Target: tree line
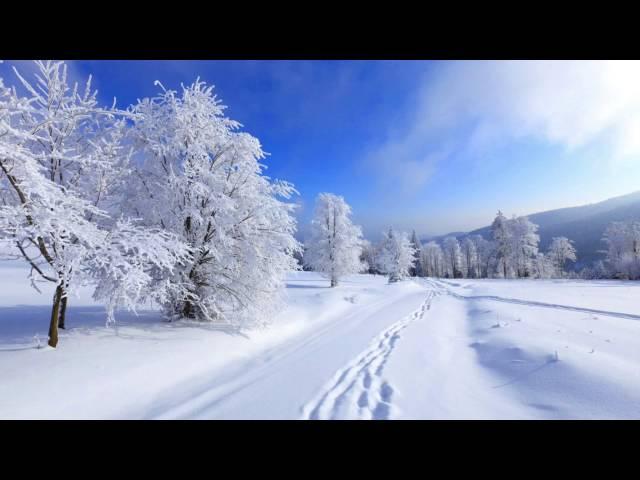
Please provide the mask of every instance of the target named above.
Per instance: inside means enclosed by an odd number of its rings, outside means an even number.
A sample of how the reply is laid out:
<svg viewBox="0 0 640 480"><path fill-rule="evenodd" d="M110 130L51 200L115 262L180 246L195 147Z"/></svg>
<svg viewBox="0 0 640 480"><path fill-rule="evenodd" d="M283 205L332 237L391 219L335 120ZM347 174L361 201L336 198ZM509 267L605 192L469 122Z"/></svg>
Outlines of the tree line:
<svg viewBox="0 0 640 480"><path fill-rule="evenodd" d="M312 236L305 242L304 253L299 260L308 269L326 273L331 278L331 286L337 286L339 277L347 274L363 272L388 275L391 283L407 277L538 279L561 278L579 278L588 279L605 278L640 279L640 222L612 222L605 231L602 239L606 246L606 258L578 271L568 268L571 262L577 262L577 253L572 240L562 236L553 238L545 252L540 251L538 227L525 216L506 217L500 210L491 225L489 240L480 235L465 236L461 240L454 236L447 236L441 242L431 241L424 244L419 240L414 229L412 236L390 228L376 244L363 238L360 227L353 225L350 220L351 210L342 197L322 193L318 198L315 215L312 224Z"/></svg>
<svg viewBox="0 0 640 480"><path fill-rule="evenodd" d="M460 240L454 236L447 236L441 242L430 241L422 245L414 231L411 237L411 243L414 253L414 266L411 272L412 276L451 278L543 278L562 277L566 275L565 269L567 262L576 260L576 252L571 241L564 237L554 238L546 252L539 252L539 242L538 227L526 217L507 218L499 211L491 227L491 239L487 240L480 235L467 236ZM375 260L377 253L377 245L368 244L364 256ZM376 262L372 261L370 269L372 273L376 273Z"/></svg>

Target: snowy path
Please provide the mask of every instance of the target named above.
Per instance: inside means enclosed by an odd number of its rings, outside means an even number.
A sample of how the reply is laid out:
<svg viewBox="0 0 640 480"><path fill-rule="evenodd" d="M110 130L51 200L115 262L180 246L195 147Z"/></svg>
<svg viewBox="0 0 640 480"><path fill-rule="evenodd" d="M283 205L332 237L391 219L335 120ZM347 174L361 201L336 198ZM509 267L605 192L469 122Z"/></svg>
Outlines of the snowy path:
<svg viewBox="0 0 640 480"><path fill-rule="evenodd" d="M420 308L407 317L400 320L393 324L374 339L369 347L345 367L338 371L332 380L325 387L319 398L304 406L302 419L337 419L341 418L358 419L389 419L393 407L392 400L394 390L388 381L383 378L384 367L394 349L396 343L400 338L400 333L415 320L423 318L429 308L436 291L431 290Z"/></svg>
<svg viewBox="0 0 640 480"><path fill-rule="evenodd" d="M422 316L428 307L433 294L415 283L386 287L387 293L382 299L356 308L349 315L340 315L320 327L288 341L245 363L238 364L213 380L206 378L178 386L175 390L189 392L183 395L170 394L152 407L146 418L292 418L314 416L316 410L324 412L324 407L311 407L310 398L321 397L324 405L331 396L322 385L332 375L345 381L354 373L362 373L360 380L364 389L368 390L367 402L376 402L372 407L364 406L364 395L359 395L359 416L353 417L351 409L341 417L336 406L331 412L331 418L388 418L392 387L381 378L382 370L399 337L399 333L412 321ZM335 402L339 403L347 398L348 388L336 395ZM362 360L362 371L347 371L357 368ZM362 354L357 355L368 343L372 343ZM336 370L344 373L334 374Z"/></svg>

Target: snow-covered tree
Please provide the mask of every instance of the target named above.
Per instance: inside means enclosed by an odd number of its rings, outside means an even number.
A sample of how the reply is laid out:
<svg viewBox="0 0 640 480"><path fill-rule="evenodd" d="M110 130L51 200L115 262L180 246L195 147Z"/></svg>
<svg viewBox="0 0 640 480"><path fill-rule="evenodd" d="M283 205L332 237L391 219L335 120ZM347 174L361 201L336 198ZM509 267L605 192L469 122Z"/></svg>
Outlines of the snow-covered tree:
<svg viewBox="0 0 640 480"><path fill-rule="evenodd" d="M508 222L507 218L499 211L491 226L492 235L495 246L496 269L496 273L504 278L508 278L511 270L512 250L512 245Z"/></svg>
<svg viewBox="0 0 640 480"><path fill-rule="evenodd" d="M470 237L466 237L462 242L461 246L463 269L464 274L468 278L476 278L480 276L479 269L478 253L477 251L475 242Z"/></svg>
<svg viewBox="0 0 640 480"><path fill-rule="evenodd" d="M608 225L601 240L607 244L606 260L612 270L616 270L621 266L620 262L629 251L632 250L630 241L633 237L632 231L629 227L629 223L625 222L613 222Z"/></svg>
<svg viewBox="0 0 640 480"><path fill-rule="evenodd" d="M444 276L444 256L440 245L434 241L430 241L422 247L420 259L424 276L438 278Z"/></svg>
<svg viewBox="0 0 640 480"><path fill-rule="evenodd" d="M171 236L159 235L153 249L128 245L129 235L146 233L141 226L118 219L114 208L128 174L129 153L123 142L126 126L121 110L99 107L90 77L83 89L68 83L66 65L62 62L39 62L37 66L36 82L32 84L14 69L24 94L19 94L19 88L6 88L0 81L0 241L9 246L31 267L32 286L38 281L51 282L55 287L49 332L49 346L56 347L58 340L58 327L64 328L68 299L76 287L90 280L103 281L97 297L112 305L132 306L144 291L148 292L149 271L170 269L180 256L180 248ZM105 280L116 275L120 284L135 285L134 289L124 290ZM110 308L109 317L114 317Z"/></svg>
<svg viewBox="0 0 640 480"><path fill-rule="evenodd" d="M442 246L445 259L445 263L446 267L445 272L449 278L458 278L462 276L462 254L459 242L455 236L448 236L443 241L443 246Z"/></svg>
<svg viewBox="0 0 640 480"><path fill-rule="evenodd" d="M409 275L413 277L418 276L423 276L422 270L421 268L420 257L421 243L416 234L415 230L413 230L412 235L410 240L415 252L414 257L414 265L410 268Z"/></svg>
<svg viewBox="0 0 640 480"><path fill-rule="evenodd" d="M572 244L572 241L565 237L554 237L548 249L547 254L555 269L559 276L564 276L565 272L564 268L567 260L574 261L576 260L576 251Z"/></svg>
<svg viewBox="0 0 640 480"><path fill-rule="evenodd" d="M301 249L294 252L293 251L293 256L296 261L299 268L303 270L304 264L304 253L303 249Z"/></svg>
<svg viewBox="0 0 640 480"><path fill-rule="evenodd" d="M555 273L555 268L549 256L539 252L533 260L532 258L531 265L530 276L536 278L545 279L554 277Z"/></svg>
<svg viewBox="0 0 640 480"><path fill-rule="evenodd" d="M470 237L474 243L476 251L478 269L477 278L486 278L490 275L492 263L495 257L495 248L493 243L485 239L480 235L474 235Z"/></svg>
<svg viewBox="0 0 640 480"><path fill-rule="evenodd" d="M593 265L585 267L578 272L578 278L586 280L594 280L601 279L610 278L610 273L602 260L599 260L595 262L594 261Z"/></svg>
<svg viewBox="0 0 640 480"><path fill-rule="evenodd" d="M370 240L363 239L361 249L360 259L366 269L366 273L372 274L376 274L380 273L377 268L377 264L378 246L369 241Z"/></svg>
<svg viewBox="0 0 640 480"><path fill-rule="evenodd" d="M227 322L239 327L265 322L281 303L285 272L299 268L293 254L301 247L293 236L296 226L292 213L295 205L286 201L296 192L290 183L270 180L263 172L266 167L260 161L266 156L257 138L238 130L242 125L224 116L224 107L213 93L213 87L197 79L192 85L182 86L181 92L166 89L158 82L161 92L154 98L140 100L131 110L134 125L130 137L137 150L139 166L132 176L126 204L129 211L148 226L162 229L175 235L188 247L188 259L177 267L172 275L157 278L157 285L169 285L171 294L161 302L168 317Z"/></svg>
<svg viewBox="0 0 640 480"><path fill-rule="evenodd" d="M511 244L512 262L518 277L528 277L532 275L532 264L538 253L538 249L539 237L537 233L538 226L530 221L527 217L515 217L507 222Z"/></svg>
<svg viewBox="0 0 640 480"><path fill-rule="evenodd" d="M188 259L188 251L185 245L172 234L161 229L140 227L130 220L118 220L105 236L103 244L86 261L86 275L96 287L93 296L95 300L101 301L105 304L107 313L107 325L115 323L114 311L120 307L134 312L138 304L150 299L162 304L174 295L174 286L168 282L157 281L171 276L176 266Z"/></svg>
<svg viewBox="0 0 640 480"><path fill-rule="evenodd" d="M640 278L640 222L612 222L607 228L602 239L607 245L607 251L606 262L612 276L619 278L636 279Z"/></svg>
<svg viewBox="0 0 640 480"><path fill-rule="evenodd" d="M306 245L305 263L315 270L324 274L330 279L331 287L337 286L339 279L343 276L360 272L366 268L360 258L362 251L362 233L360 227L353 224L350 217L351 213L351 208L345 201L343 197L327 193L320 193L317 198L314 217L312 221L311 236Z"/></svg>
<svg viewBox="0 0 640 480"><path fill-rule="evenodd" d="M601 279L608 278L610 274L610 273L606 267L605 263L601 260L597 260L599 261L594 262L592 269L594 279Z"/></svg>
<svg viewBox="0 0 640 480"><path fill-rule="evenodd" d="M384 235L379 248L378 263L380 271L389 276L389 283L397 282L409 276L409 271L415 261L415 250L406 232L397 232L390 228Z"/></svg>

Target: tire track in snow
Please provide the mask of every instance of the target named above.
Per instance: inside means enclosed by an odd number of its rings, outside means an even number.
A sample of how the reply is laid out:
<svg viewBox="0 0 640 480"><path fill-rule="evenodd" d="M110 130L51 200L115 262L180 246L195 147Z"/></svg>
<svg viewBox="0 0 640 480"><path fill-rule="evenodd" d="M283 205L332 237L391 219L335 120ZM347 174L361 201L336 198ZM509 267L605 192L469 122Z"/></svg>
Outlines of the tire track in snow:
<svg viewBox="0 0 640 480"><path fill-rule="evenodd" d="M328 383L318 397L304 406L302 410L302 419L309 419L313 420L346 418L353 419L390 419L394 388L382 376L384 368L400 336L400 332L406 328L412 322L423 317L430 308L433 298L440 293L435 290L430 290L420 308L408 316L393 324L377 336L366 350L334 375L333 379Z"/></svg>
<svg viewBox="0 0 640 480"><path fill-rule="evenodd" d="M640 315L600 310L587 308L541 302L528 300L524 300L504 297L489 295L483 295L469 296L461 295L452 291L448 288L444 286L444 290L448 294L457 299L464 300L485 300L536 307L549 308L563 310L614 317L635 320L640 320Z"/></svg>

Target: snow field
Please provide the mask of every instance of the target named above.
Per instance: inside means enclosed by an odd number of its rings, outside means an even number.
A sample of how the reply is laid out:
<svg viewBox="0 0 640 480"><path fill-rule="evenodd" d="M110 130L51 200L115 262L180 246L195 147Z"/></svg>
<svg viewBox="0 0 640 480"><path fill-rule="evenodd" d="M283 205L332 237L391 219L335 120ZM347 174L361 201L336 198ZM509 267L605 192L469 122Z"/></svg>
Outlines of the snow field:
<svg viewBox="0 0 640 480"><path fill-rule="evenodd" d="M117 329L104 327L105 310L92 302L87 288L71 299L67 330L62 331L60 348L37 348L37 336L45 346L51 291L29 291L25 271L14 267L0 269L0 411L0 418L301 419L503 419L640 418L640 309L635 305L639 286L632 282L608 281L446 280L420 279L388 284L386 276L356 275L346 277L337 288L329 288L328 280L312 272L292 272L287 277L286 307L267 328L237 331L197 322L163 323L156 308L138 309L138 315L119 312Z"/></svg>

